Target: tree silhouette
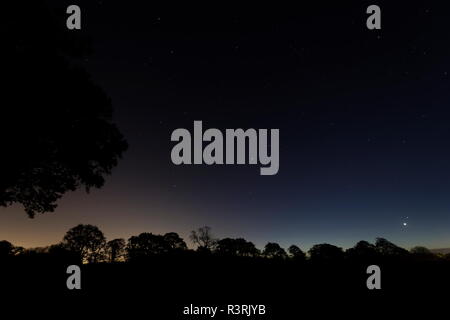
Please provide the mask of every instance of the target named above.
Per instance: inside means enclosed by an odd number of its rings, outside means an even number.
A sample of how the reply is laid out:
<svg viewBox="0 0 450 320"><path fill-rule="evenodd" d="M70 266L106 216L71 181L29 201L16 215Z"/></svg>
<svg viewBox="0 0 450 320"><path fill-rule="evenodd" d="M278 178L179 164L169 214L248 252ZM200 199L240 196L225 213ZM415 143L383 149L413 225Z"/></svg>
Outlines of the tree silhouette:
<svg viewBox="0 0 450 320"><path fill-rule="evenodd" d="M277 243L270 243L270 242L266 244L264 249L263 251L263 255L268 258L286 258L287 256L287 254L285 250Z"/></svg>
<svg viewBox="0 0 450 320"><path fill-rule="evenodd" d="M299 261L303 261L306 259L306 255L305 254L299 247L295 245L291 245L288 249L288 251L291 257L296 260Z"/></svg>
<svg viewBox="0 0 450 320"><path fill-rule="evenodd" d="M427 248L422 246L418 246L411 248L411 250L410 251L414 258L418 260L436 260L437 258L437 256Z"/></svg>
<svg viewBox="0 0 450 320"><path fill-rule="evenodd" d="M62 244L68 250L72 252L77 255L82 262L89 262L94 263L100 261L106 242L106 240L103 234L98 227L91 225L86 225L80 224L68 231L64 237Z"/></svg>
<svg viewBox="0 0 450 320"><path fill-rule="evenodd" d="M22 4L6 3L8 15L2 18L3 44L0 54L0 65L3 80L2 99L3 103L0 109L0 118L4 120L0 129L0 144L2 148L2 165L0 169L0 205L7 206L16 203L22 204L30 218L39 213L53 211L56 207L56 201L67 192L84 186L87 192L92 187L100 188L103 184L105 176L109 174L127 147L125 140L116 126L112 122L112 108L110 100L102 89L92 82L90 77L79 65L69 62L79 58L84 58L90 47L82 33L70 32L63 21L56 21L51 12L39 1L33 1L27 4L27 10L23 10Z"/></svg>
<svg viewBox="0 0 450 320"><path fill-rule="evenodd" d="M318 244L313 246L308 252L312 261L334 261L342 259L344 257L344 253L342 249L342 248L329 244L326 243L322 244Z"/></svg>
<svg viewBox="0 0 450 320"><path fill-rule="evenodd" d="M118 239L114 239L106 243L106 251L108 258L109 262L115 262L124 257L125 249L126 244L124 239L120 238Z"/></svg>
<svg viewBox="0 0 450 320"><path fill-rule="evenodd" d="M185 242L178 234L174 232L169 232L171 233L166 233L163 237L163 238L166 243L168 248L173 251L177 251L186 250L187 246Z"/></svg>
<svg viewBox="0 0 450 320"><path fill-rule="evenodd" d="M14 246L9 242L5 240L1 241L0 242L0 257L4 257L11 256L14 254Z"/></svg>
<svg viewBox="0 0 450 320"><path fill-rule="evenodd" d="M422 246L417 246L412 248L411 248L410 252L413 254L422 255L428 255L433 253L427 248Z"/></svg>
<svg viewBox="0 0 450 320"><path fill-rule="evenodd" d="M129 238L126 249L128 259L131 260L139 259L156 255L166 253L171 249L168 243L164 238L164 236L159 235L155 235L151 233L144 232L137 236L133 236Z"/></svg>
<svg viewBox="0 0 450 320"><path fill-rule="evenodd" d="M201 227L196 230L191 231L190 238L192 242L198 246L198 250L200 251L204 250L205 251L212 251L216 245L217 241L213 236L211 232L211 228L207 226L203 226L205 227Z"/></svg>
<svg viewBox="0 0 450 320"><path fill-rule="evenodd" d="M410 253L407 250L402 248L383 238L376 238L376 242L375 245L377 250L381 255L386 256L397 257L406 256Z"/></svg>
<svg viewBox="0 0 450 320"><path fill-rule="evenodd" d="M229 238L225 238L217 241L217 245L215 251L218 254L224 256L241 256L254 257L259 255L259 251L252 242L247 241L242 238L235 239Z"/></svg>
<svg viewBox="0 0 450 320"><path fill-rule="evenodd" d="M75 263L79 263L80 259L80 254L72 251L67 248L64 244L65 243L57 243L59 244L50 245L49 247L45 248L45 252L50 256L53 258L57 259L61 259L69 261L73 261Z"/></svg>
<svg viewBox="0 0 450 320"><path fill-rule="evenodd" d="M378 256L378 252L376 246L366 241L359 241L355 246L346 250L346 254L348 258L358 260L369 260L374 258Z"/></svg>

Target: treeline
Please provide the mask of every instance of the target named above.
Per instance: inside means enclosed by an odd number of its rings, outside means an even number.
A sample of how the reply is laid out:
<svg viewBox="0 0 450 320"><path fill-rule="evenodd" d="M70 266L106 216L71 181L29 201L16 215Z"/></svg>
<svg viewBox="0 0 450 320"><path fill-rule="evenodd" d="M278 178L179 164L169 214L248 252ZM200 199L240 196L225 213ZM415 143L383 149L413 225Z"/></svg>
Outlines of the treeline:
<svg viewBox="0 0 450 320"><path fill-rule="evenodd" d="M0 241L0 258L47 256L75 260L85 263L95 263L106 262L110 263L139 261L158 256L206 255L222 257L238 257L302 261L310 260L315 261L371 260L379 258L413 259L422 260L450 260L450 254L435 254L424 247L415 247L408 251L383 238L377 238L374 244L364 241L360 241L353 247L346 250L336 246L326 243L314 245L306 252L302 251L298 245L292 245L286 250L277 243L269 242L261 251L253 243L242 238L231 238L217 239L213 236L209 227L205 226L191 232L190 239L196 246L196 250L189 249L185 241L176 233L172 232L160 235L145 232L135 236L131 236L127 241L121 238L108 241L101 230L97 226L81 224L69 229L60 243L46 247L25 249L21 247L16 247L6 240Z"/></svg>

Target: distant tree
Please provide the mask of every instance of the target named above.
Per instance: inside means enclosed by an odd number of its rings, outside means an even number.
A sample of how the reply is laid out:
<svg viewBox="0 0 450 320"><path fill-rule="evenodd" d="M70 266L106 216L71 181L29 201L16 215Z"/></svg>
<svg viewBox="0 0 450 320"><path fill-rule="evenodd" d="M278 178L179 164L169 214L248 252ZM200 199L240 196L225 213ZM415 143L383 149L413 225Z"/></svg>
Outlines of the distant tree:
<svg viewBox="0 0 450 320"><path fill-rule="evenodd" d="M78 255L82 262L100 262L102 255L106 242L106 240L102 232L98 227L91 225L87 224L87 225L80 224L68 231L64 237L62 244L68 250Z"/></svg>
<svg viewBox="0 0 450 320"><path fill-rule="evenodd" d="M186 250L187 246L185 242L178 234L174 232L172 232L164 234L163 238L167 245L170 250L175 251Z"/></svg>
<svg viewBox="0 0 450 320"><path fill-rule="evenodd" d="M313 246L308 252L312 261L336 261L341 259L344 257L344 253L342 249L342 248L329 244L325 243L323 244L318 244Z"/></svg>
<svg viewBox="0 0 450 320"><path fill-rule="evenodd" d="M36 247L34 248L28 248L23 250L23 252L21 252L21 255L28 256L43 256L48 254L48 248L50 247Z"/></svg>
<svg viewBox="0 0 450 320"><path fill-rule="evenodd" d="M217 241L213 236L211 232L211 228L207 226L203 226L205 227L201 227L196 230L191 231L190 238L193 243L198 246L199 251L205 250L203 251L212 251L216 245Z"/></svg>
<svg viewBox="0 0 450 320"><path fill-rule="evenodd" d="M438 256L436 255L427 248L422 246L418 246L411 248L410 252L413 256L415 258L421 260L434 260L438 258Z"/></svg>
<svg viewBox="0 0 450 320"><path fill-rule="evenodd" d="M299 261L303 261L306 259L306 255L305 254L299 247L295 245L291 245L288 249L289 254L292 259Z"/></svg>
<svg viewBox="0 0 450 320"><path fill-rule="evenodd" d="M235 239L227 238L217 240L215 252L220 255L225 256L236 256L237 254L237 247L236 249Z"/></svg>
<svg viewBox="0 0 450 320"><path fill-rule="evenodd" d="M358 260L369 260L375 258L378 254L378 252L376 246L366 241L359 241L355 246L346 250L346 256L351 259Z"/></svg>
<svg viewBox="0 0 450 320"><path fill-rule="evenodd" d="M37 213L53 211L57 206L56 202L68 191L84 188L88 191L93 187L98 188L104 184L105 176L109 174L127 148L127 144L117 127L112 121L112 107L110 99L102 89L94 83L88 73L78 64L71 63L74 59L85 58L89 50L88 40L79 33L67 30L64 21L60 21L42 1L30 1L25 11L20 3L6 2L2 8L9 13L2 18L2 50L0 50L0 68L4 81L2 87L2 100L5 101L0 109L0 118L4 120L0 128L0 144L2 148L2 164L0 168L0 206L8 206L15 203L23 205L27 214L32 217Z"/></svg>
<svg viewBox="0 0 450 320"><path fill-rule="evenodd" d="M242 256L254 257L258 257L261 255L261 251L257 248L256 247L254 243L248 241L243 247L240 252Z"/></svg>
<svg viewBox="0 0 450 320"><path fill-rule="evenodd" d="M128 239L126 250L128 259L131 260L139 259L161 254L167 253L170 249L168 242L164 238L164 236L159 235L155 235L151 233L145 233L147 232L139 234L138 236L133 236Z"/></svg>
<svg viewBox="0 0 450 320"><path fill-rule="evenodd" d="M236 241L237 249L237 253L239 256L256 257L260 255L260 251L256 248L255 244L242 238L237 238Z"/></svg>
<svg viewBox="0 0 450 320"><path fill-rule="evenodd" d="M16 255L20 255L24 253L26 249L24 247L20 246L15 246L13 250L15 256Z"/></svg>
<svg viewBox="0 0 450 320"><path fill-rule="evenodd" d="M402 248L383 238L377 238L376 241L375 245L377 250L382 256L401 257L407 256L409 253L407 250Z"/></svg>
<svg viewBox="0 0 450 320"><path fill-rule="evenodd" d="M270 243L270 242L266 244L264 249L263 251L263 255L268 258L286 258L287 256L287 254L285 250L277 243Z"/></svg>
<svg viewBox="0 0 450 320"><path fill-rule="evenodd" d="M53 255L58 255L65 254L65 252L71 252L71 251L67 249L65 245L61 242L61 243L51 245L45 248L44 247L44 252L46 252Z"/></svg>
<svg viewBox="0 0 450 320"><path fill-rule="evenodd" d="M254 257L259 255L259 251L252 242L246 241L245 239L241 238L234 239L230 238L225 238L218 241L215 252L220 255L227 256L241 256Z"/></svg>
<svg viewBox="0 0 450 320"><path fill-rule="evenodd" d="M178 253L182 251L187 250L187 246L183 239L176 233L171 232L163 235L157 235L150 233L142 233L137 236L133 236L129 238L126 248L126 253L128 260L133 260L140 259L156 255Z"/></svg>
<svg viewBox="0 0 450 320"><path fill-rule="evenodd" d="M432 253L428 248L421 246L417 246L412 248L411 248L410 252L414 254L425 255L432 254Z"/></svg>
<svg viewBox="0 0 450 320"><path fill-rule="evenodd" d="M1 241L0 242L0 257L5 257L14 255L14 246L9 242L5 240Z"/></svg>
<svg viewBox="0 0 450 320"><path fill-rule="evenodd" d="M80 261L80 254L69 250L63 242L60 243L51 245L45 248L43 248L43 252L47 253L50 256L56 259L62 259L67 260L74 261L74 263Z"/></svg>
<svg viewBox="0 0 450 320"><path fill-rule="evenodd" d="M106 252L109 262L113 263L124 257L126 244L124 239L120 238L119 239L115 239L111 240L106 243Z"/></svg>

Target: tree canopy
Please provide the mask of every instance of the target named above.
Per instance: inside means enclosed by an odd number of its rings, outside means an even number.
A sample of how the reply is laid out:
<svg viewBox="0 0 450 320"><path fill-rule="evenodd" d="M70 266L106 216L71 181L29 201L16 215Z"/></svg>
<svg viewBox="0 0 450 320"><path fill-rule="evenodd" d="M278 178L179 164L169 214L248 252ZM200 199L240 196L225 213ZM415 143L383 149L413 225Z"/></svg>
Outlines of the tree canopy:
<svg viewBox="0 0 450 320"><path fill-rule="evenodd" d="M88 73L80 67L80 63L75 63L76 59L84 58L89 51L89 43L82 33L70 33L39 0L28 3L25 11L20 4L8 3L4 11L9 13L3 17L1 23L3 45L0 54L0 67L4 81L2 93L2 106L0 110L0 117L3 121L0 127L0 145L2 149L2 165L0 169L0 205L7 206L16 203L23 205L27 214L32 217L37 213L53 211L56 207L56 201L67 192L83 186L88 192L91 187L99 188L104 184L105 176L109 174L127 148L127 144L119 130L112 120L112 105L110 99L102 89L94 83Z"/></svg>
<svg viewBox="0 0 450 320"><path fill-rule="evenodd" d="M342 248L330 244L324 243L323 244L319 244L315 245L308 251L311 259L313 260L320 261L326 261L339 260L343 258L344 257L344 253L342 249Z"/></svg>
<svg viewBox="0 0 450 320"><path fill-rule="evenodd" d="M295 245L291 245L288 249L288 251L290 255L293 259L300 260L304 260L306 259L306 255L305 254L299 247Z"/></svg>
<svg viewBox="0 0 450 320"><path fill-rule="evenodd" d="M402 248L383 238L376 238L376 241L375 245L376 249L381 255L386 256L407 256L409 253L406 249Z"/></svg>
<svg viewBox="0 0 450 320"><path fill-rule="evenodd" d="M127 254L129 260L145 258L152 256L182 251L187 249L187 246L183 239L176 233L171 232L164 235L156 235L152 233L143 232L137 236L133 236L129 238L126 248Z"/></svg>
<svg viewBox="0 0 450 320"><path fill-rule="evenodd" d="M242 256L253 257L258 255L259 251L252 242L250 242L242 238L233 239L231 238L225 238L217 241L217 246L215 252L220 255L227 256Z"/></svg>
<svg viewBox="0 0 450 320"><path fill-rule="evenodd" d="M286 258L287 256L287 254L285 250L277 243L272 243L270 242L265 245L263 252L263 254L264 256L270 258Z"/></svg>
<svg viewBox="0 0 450 320"><path fill-rule="evenodd" d="M0 242L0 257L4 257L13 255L14 251L14 247L9 241L3 240L1 241Z"/></svg>
<svg viewBox="0 0 450 320"><path fill-rule="evenodd" d="M211 251L215 246L217 242L217 241L213 236L211 232L211 228L208 226L205 226L201 227L196 230L191 231L190 238L192 242L196 245L202 250Z"/></svg>
<svg viewBox="0 0 450 320"><path fill-rule="evenodd" d="M84 262L95 262L99 261L103 252L106 243L106 239L102 231L97 227L92 225L86 224L88 225L79 224L68 231L64 237L63 242L63 246L70 251L76 253L80 259Z"/></svg>
<svg viewBox="0 0 450 320"><path fill-rule="evenodd" d="M125 249L126 244L124 239L120 238L116 239L114 239L107 242L106 245L106 251L108 258L110 262L115 262L124 257Z"/></svg>

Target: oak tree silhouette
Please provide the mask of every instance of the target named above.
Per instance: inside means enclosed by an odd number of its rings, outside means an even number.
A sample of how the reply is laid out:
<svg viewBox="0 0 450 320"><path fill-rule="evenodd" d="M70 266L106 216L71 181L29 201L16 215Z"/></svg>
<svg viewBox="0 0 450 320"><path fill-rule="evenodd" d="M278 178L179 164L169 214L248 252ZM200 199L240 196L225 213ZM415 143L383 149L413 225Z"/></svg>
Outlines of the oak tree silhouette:
<svg viewBox="0 0 450 320"><path fill-rule="evenodd" d="M308 252L310 256L310 259L314 261L337 261L341 260L344 256L344 252L343 252L342 248L329 244L325 243L323 244L317 244L312 247Z"/></svg>
<svg viewBox="0 0 450 320"><path fill-rule="evenodd" d="M180 241L173 235L166 236L160 235L156 235L152 233L145 232L135 236L129 237L126 249L127 253L127 260L133 260L142 259L157 255L166 254L172 251L174 246L185 247L177 241ZM176 238L175 242L171 241Z"/></svg>
<svg viewBox="0 0 450 320"><path fill-rule="evenodd" d="M347 249L345 253L348 258L350 259L359 260L363 260L365 261L373 259L379 256L376 246L366 241L362 240L357 243L354 247Z"/></svg>
<svg viewBox="0 0 450 320"><path fill-rule="evenodd" d="M306 255L305 254L299 247L295 245L291 245L288 249L288 250L290 257L298 261L303 261L306 259Z"/></svg>
<svg viewBox="0 0 450 320"><path fill-rule="evenodd" d="M238 256L255 257L259 255L259 251L252 242L246 240L242 238L233 239L231 238L225 238L217 241L217 245L215 251L218 255L227 256Z"/></svg>
<svg viewBox="0 0 450 320"><path fill-rule="evenodd" d="M106 245L106 251L109 262L113 263L124 257L126 244L124 239L120 238L116 239L114 239L107 242Z"/></svg>
<svg viewBox="0 0 450 320"><path fill-rule="evenodd" d="M64 238L62 244L68 250L76 254L82 262L92 262L94 263L100 261L106 244L106 239L102 231L98 227L91 225L87 224L87 225L80 224L68 230Z"/></svg>
<svg viewBox="0 0 450 320"><path fill-rule="evenodd" d="M404 257L409 255L409 253L406 249L402 248L383 238L376 238L376 241L375 246L377 250L380 254L384 256L397 257Z"/></svg>
<svg viewBox="0 0 450 320"><path fill-rule="evenodd" d="M414 259L421 261L435 261L437 258L437 256L431 251L427 248L422 246L416 246L412 248L411 247L410 252L411 254Z"/></svg>
<svg viewBox="0 0 450 320"><path fill-rule="evenodd" d="M177 233L173 232L169 232L169 233L164 234L163 238L167 245L170 250L175 251L185 250L187 249L187 245L185 242Z"/></svg>
<svg viewBox="0 0 450 320"><path fill-rule="evenodd" d="M1 18L0 27L3 45L0 51L0 67L3 80L0 135L0 145L2 149L2 164L0 168L0 205L7 206L16 203L23 205L27 214L32 217L37 213L53 211L56 207L56 201L68 191L72 191L84 186L87 192L92 187L100 188L104 183L105 176L109 175L128 145L112 120L112 108L111 101L102 89L93 82L89 75L80 65L79 60L86 57L89 50L89 42L82 32L66 30L63 13L58 19L41 1L32 1L23 9L23 4L9 2L1 9L8 13Z"/></svg>
<svg viewBox="0 0 450 320"><path fill-rule="evenodd" d="M277 243L272 243L270 242L266 244L264 249L263 251L263 255L268 258L281 258L283 259L287 257L287 254L285 250Z"/></svg>
<svg viewBox="0 0 450 320"><path fill-rule="evenodd" d="M0 241L0 257L4 257L11 256L14 254L14 246L9 242L5 240L1 240L3 241Z"/></svg>

